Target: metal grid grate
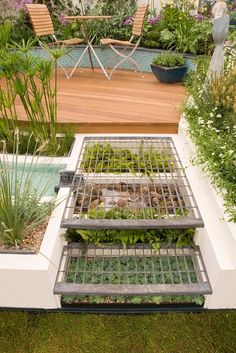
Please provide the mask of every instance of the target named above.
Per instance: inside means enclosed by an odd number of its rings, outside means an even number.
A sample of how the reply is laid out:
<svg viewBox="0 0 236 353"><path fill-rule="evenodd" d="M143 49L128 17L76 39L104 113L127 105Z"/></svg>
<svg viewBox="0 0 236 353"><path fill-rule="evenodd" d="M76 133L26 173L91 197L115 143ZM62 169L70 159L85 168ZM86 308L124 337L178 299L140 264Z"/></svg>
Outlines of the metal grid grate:
<svg viewBox="0 0 236 353"><path fill-rule="evenodd" d="M54 294L87 295L152 295L156 294L167 295L207 294L211 294L211 288L201 255L199 248L194 249L190 248L162 248L156 251L146 244L131 246L125 249L118 245L113 245L108 247L91 245L87 246L83 244L75 243L64 247L60 265L54 290Z"/></svg>
<svg viewBox="0 0 236 353"><path fill-rule="evenodd" d="M153 228L162 227L171 228L200 227L204 225L182 165L172 139L168 137L147 137L143 138L137 137L86 137L84 141L77 165L74 179L70 194L67 201L61 227L87 229L91 228L98 229L108 228L113 229L126 228Z"/></svg>

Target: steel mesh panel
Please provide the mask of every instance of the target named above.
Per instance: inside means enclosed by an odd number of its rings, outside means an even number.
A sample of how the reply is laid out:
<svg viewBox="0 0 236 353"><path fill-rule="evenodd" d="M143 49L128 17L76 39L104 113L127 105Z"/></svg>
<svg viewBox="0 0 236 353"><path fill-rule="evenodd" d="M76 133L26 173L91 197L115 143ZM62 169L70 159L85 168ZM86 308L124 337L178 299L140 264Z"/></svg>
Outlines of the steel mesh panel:
<svg viewBox="0 0 236 353"><path fill-rule="evenodd" d="M211 294L211 289L205 268L202 259L199 248L194 249L190 248L162 248L156 251L146 244L131 246L125 249L118 245L114 245L109 247L90 245L86 248L84 244L75 243L64 247L59 270L54 290L54 294L109 295L132 295L139 294L143 295L154 294L169 295L176 294L180 295L191 294Z"/></svg>
<svg viewBox="0 0 236 353"><path fill-rule="evenodd" d="M172 139L168 137L147 137L143 138L135 137L86 137L84 141L76 168L73 184L67 201L61 227L74 228L94 229L105 228L115 229L122 228L138 228L177 227L181 228L190 227L200 227L204 225L191 189Z"/></svg>

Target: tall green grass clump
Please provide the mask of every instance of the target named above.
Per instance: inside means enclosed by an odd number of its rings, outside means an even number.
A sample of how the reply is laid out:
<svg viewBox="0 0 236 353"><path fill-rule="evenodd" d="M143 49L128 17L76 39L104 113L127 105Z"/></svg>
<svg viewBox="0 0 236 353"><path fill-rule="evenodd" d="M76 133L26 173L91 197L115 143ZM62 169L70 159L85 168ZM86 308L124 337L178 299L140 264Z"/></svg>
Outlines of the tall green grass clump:
<svg viewBox="0 0 236 353"><path fill-rule="evenodd" d="M55 206L55 202L41 202L42 198L52 183L55 176L50 178L46 183L39 178L35 184L34 178L36 169L38 165L40 151L35 151L34 156L19 156L19 131L15 131L14 152L11 156L4 151L0 156L0 244L7 246L20 246L22 241L25 236L29 235L34 228L44 222Z"/></svg>
<svg viewBox="0 0 236 353"><path fill-rule="evenodd" d="M31 142L34 140L33 147L47 144L49 151L54 155L62 148L57 137L57 61L64 55L66 48L61 48L47 49L49 57L48 59L37 57L33 54L32 49L36 42L35 39L22 40L20 43L10 43L6 41L9 39L9 25L3 24L0 27L0 78L1 82L0 87L0 132L1 138L6 140L8 151L12 152L14 141L14 130L19 127L19 113L17 110L17 100L20 101L23 108L24 116L27 118L30 134L32 134ZM21 139L21 152L25 154L25 140L22 134ZM71 143L73 138L71 135L70 141ZM68 145L68 137L66 142Z"/></svg>

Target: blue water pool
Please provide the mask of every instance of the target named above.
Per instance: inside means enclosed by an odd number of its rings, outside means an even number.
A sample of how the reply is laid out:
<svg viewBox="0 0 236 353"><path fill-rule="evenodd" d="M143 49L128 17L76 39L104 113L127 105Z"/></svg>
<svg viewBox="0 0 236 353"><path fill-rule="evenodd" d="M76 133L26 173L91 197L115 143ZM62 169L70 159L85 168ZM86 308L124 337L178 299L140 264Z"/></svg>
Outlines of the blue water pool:
<svg viewBox="0 0 236 353"><path fill-rule="evenodd" d="M43 189L43 196L54 196L54 186L59 184L60 172L64 170L67 164L48 164L38 163L32 167L30 164L18 163L17 170L17 177L18 181L22 177L23 182L26 182L29 174L31 174L30 181L30 185L31 183L33 189L37 190L41 193Z"/></svg>

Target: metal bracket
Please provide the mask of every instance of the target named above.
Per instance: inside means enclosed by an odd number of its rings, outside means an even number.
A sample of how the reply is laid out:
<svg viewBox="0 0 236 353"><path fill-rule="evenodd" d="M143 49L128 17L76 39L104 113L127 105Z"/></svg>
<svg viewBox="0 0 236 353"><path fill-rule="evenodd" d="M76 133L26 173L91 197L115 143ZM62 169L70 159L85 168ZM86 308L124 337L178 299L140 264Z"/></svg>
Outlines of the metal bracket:
<svg viewBox="0 0 236 353"><path fill-rule="evenodd" d="M67 171L64 171L60 172L60 177L59 184L54 187L54 189L55 193L59 193L58 192L61 187L65 187L70 188L73 186L77 187L76 186L83 181L83 177L82 174L75 174L75 171L65 170Z"/></svg>

